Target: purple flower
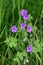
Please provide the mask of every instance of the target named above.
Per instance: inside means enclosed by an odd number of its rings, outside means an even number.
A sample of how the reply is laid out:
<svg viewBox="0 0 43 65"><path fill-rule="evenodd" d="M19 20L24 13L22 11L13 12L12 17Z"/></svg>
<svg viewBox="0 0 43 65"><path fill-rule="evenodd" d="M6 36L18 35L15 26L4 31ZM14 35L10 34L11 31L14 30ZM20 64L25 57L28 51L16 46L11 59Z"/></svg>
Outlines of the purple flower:
<svg viewBox="0 0 43 65"><path fill-rule="evenodd" d="M23 17L24 20L28 20L28 14L25 14Z"/></svg>
<svg viewBox="0 0 43 65"><path fill-rule="evenodd" d="M28 46L27 48L27 52L32 52L32 46Z"/></svg>
<svg viewBox="0 0 43 65"><path fill-rule="evenodd" d="M28 10L22 9L20 12L23 17L24 20L28 20L28 16L27 11Z"/></svg>
<svg viewBox="0 0 43 65"><path fill-rule="evenodd" d="M26 15L27 14L27 10L23 9L20 11L20 12L22 16Z"/></svg>
<svg viewBox="0 0 43 65"><path fill-rule="evenodd" d="M21 26L21 28L25 28L26 27L26 23L22 23Z"/></svg>
<svg viewBox="0 0 43 65"><path fill-rule="evenodd" d="M32 26L27 26L27 32L31 33L32 31Z"/></svg>
<svg viewBox="0 0 43 65"><path fill-rule="evenodd" d="M15 25L11 27L11 31L13 32L17 32L18 29Z"/></svg>

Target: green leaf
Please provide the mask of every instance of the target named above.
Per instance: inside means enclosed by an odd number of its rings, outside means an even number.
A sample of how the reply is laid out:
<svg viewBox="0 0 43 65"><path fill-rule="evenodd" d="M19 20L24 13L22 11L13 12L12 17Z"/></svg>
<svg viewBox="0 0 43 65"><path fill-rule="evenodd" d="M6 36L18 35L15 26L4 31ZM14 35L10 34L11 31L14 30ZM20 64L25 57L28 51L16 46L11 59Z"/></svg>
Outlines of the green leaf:
<svg viewBox="0 0 43 65"><path fill-rule="evenodd" d="M31 14L29 14L29 18L28 21L29 21L33 20L33 16L32 18Z"/></svg>
<svg viewBox="0 0 43 65"><path fill-rule="evenodd" d="M36 32L37 28L36 26L33 26L32 30L34 31L32 32Z"/></svg>
<svg viewBox="0 0 43 65"><path fill-rule="evenodd" d="M27 37L27 33L25 29L22 31L22 38L25 39L23 38Z"/></svg>
<svg viewBox="0 0 43 65"><path fill-rule="evenodd" d="M10 40L8 37L5 41L9 47L10 45L11 49L12 47L16 47L17 45L17 38L13 37L10 37Z"/></svg>
<svg viewBox="0 0 43 65"><path fill-rule="evenodd" d="M23 54L21 52L17 52L17 56L22 62L23 58Z"/></svg>
<svg viewBox="0 0 43 65"><path fill-rule="evenodd" d="M12 37L11 36L9 45L12 49L12 47L16 47L17 45L17 38Z"/></svg>
<svg viewBox="0 0 43 65"><path fill-rule="evenodd" d="M40 52L40 45L39 40L36 40L33 47L33 52Z"/></svg>

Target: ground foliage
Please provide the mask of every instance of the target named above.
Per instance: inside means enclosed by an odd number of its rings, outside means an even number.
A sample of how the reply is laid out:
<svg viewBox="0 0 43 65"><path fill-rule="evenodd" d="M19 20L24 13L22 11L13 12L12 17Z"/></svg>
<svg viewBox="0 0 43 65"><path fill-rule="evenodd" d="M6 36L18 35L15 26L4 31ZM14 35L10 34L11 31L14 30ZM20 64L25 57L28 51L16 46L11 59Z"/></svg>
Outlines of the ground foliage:
<svg viewBox="0 0 43 65"><path fill-rule="evenodd" d="M21 0L23 1L19 0L0 0L0 65L24 65L24 60L27 59L28 59L29 63L28 61L28 64L25 65L43 65L43 0ZM31 25L33 29L32 33L31 34L27 33L25 29L21 29L20 26L20 25L23 21L26 22L27 25ZM29 17L28 21L24 21L20 14L20 10L22 9L26 9L28 11ZM33 49L32 53L27 53L26 50L26 46L28 45L31 44L33 48ZM11 32L11 26L12 26L15 25L19 28L18 32L14 33Z"/></svg>

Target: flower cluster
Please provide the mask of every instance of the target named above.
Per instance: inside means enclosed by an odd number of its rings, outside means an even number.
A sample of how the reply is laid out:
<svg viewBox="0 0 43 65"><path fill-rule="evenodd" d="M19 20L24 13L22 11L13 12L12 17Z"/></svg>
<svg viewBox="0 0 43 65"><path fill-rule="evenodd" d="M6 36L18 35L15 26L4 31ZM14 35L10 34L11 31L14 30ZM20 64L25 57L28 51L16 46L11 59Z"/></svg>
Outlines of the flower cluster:
<svg viewBox="0 0 43 65"><path fill-rule="evenodd" d="M13 32L17 32L18 31L18 27L17 29L16 25L15 25L11 27L11 31ZM32 31L32 26L27 26L27 32L31 33ZM32 46L28 46L27 48L27 52L32 52ZM20 27L24 29L26 27L26 23L22 23L20 26L22 26Z"/></svg>
<svg viewBox="0 0 43 65"><path fill-rule="evenodd" d="M27 31L27 32L31 33L32 31L32 26L27 26L26 23L21 23L20 26L22 29L26 28L28 29L26 29ZM28 20L28 17L27 10L22 9L21 12L20 12L23 17L24 20ZM16 32L18 31L18 27L17 29L16 25L13 25L11 28L11 32L15 33ZM32 52L32 46L27 46L27 52Z"/></svg>
<svg viewBox="0 0 43 65"><path fill-rule="evenodd" d="M32 26L27 26L27 32L31 33L32 31ZM21 28L25 28L26 27L26 23L22 23L21 26Z"/></svg>
<svg viewBox="0 0 43 65"><path fill-rule="evenodd" d="M23 18L24 20L28 20L28 17L27 10L23 9L19 12L22 14L20 15L24 17Z"/></svg>
<svg viewBox="0 0 43 65"><path fill-rule="evenodd" d="M27 31L27 32L31 33L32 31L32 26L28 26L25 24L27 23L21 23L20 27L21 25L21 28L24 28L27 26ZM16 25L15 25L11 27L11 31L13 32L17 32L18 28L17 29Z"/></svg>

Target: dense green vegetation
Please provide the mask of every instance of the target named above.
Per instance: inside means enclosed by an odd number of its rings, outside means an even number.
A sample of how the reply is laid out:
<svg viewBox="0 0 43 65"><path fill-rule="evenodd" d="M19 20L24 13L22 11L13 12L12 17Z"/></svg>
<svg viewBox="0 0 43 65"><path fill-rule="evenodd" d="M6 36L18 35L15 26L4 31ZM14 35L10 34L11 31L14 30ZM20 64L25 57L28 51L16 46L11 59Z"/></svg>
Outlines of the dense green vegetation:
<svg viewBox="0 0 43 65"><path fill-rule="evenodd" d="M39 65L43 65L43 0L0 0L0 65ZM28 25L32 26L32 33L27 33L25 29L21 29L20 25L23 21L24 22ZM20 14L20 12L22 9L26 9L27 10L29 15L29 19L26 21L24 20ZM12 33L11 31L11 27L14 25L16 25L19 30L15 33ZM32 45L33 51L30 53L26 52L26 48L28 45ZM28 63L26 63L25 59L28 60ZM25 64L24 63L25 61Z"/></svg>

